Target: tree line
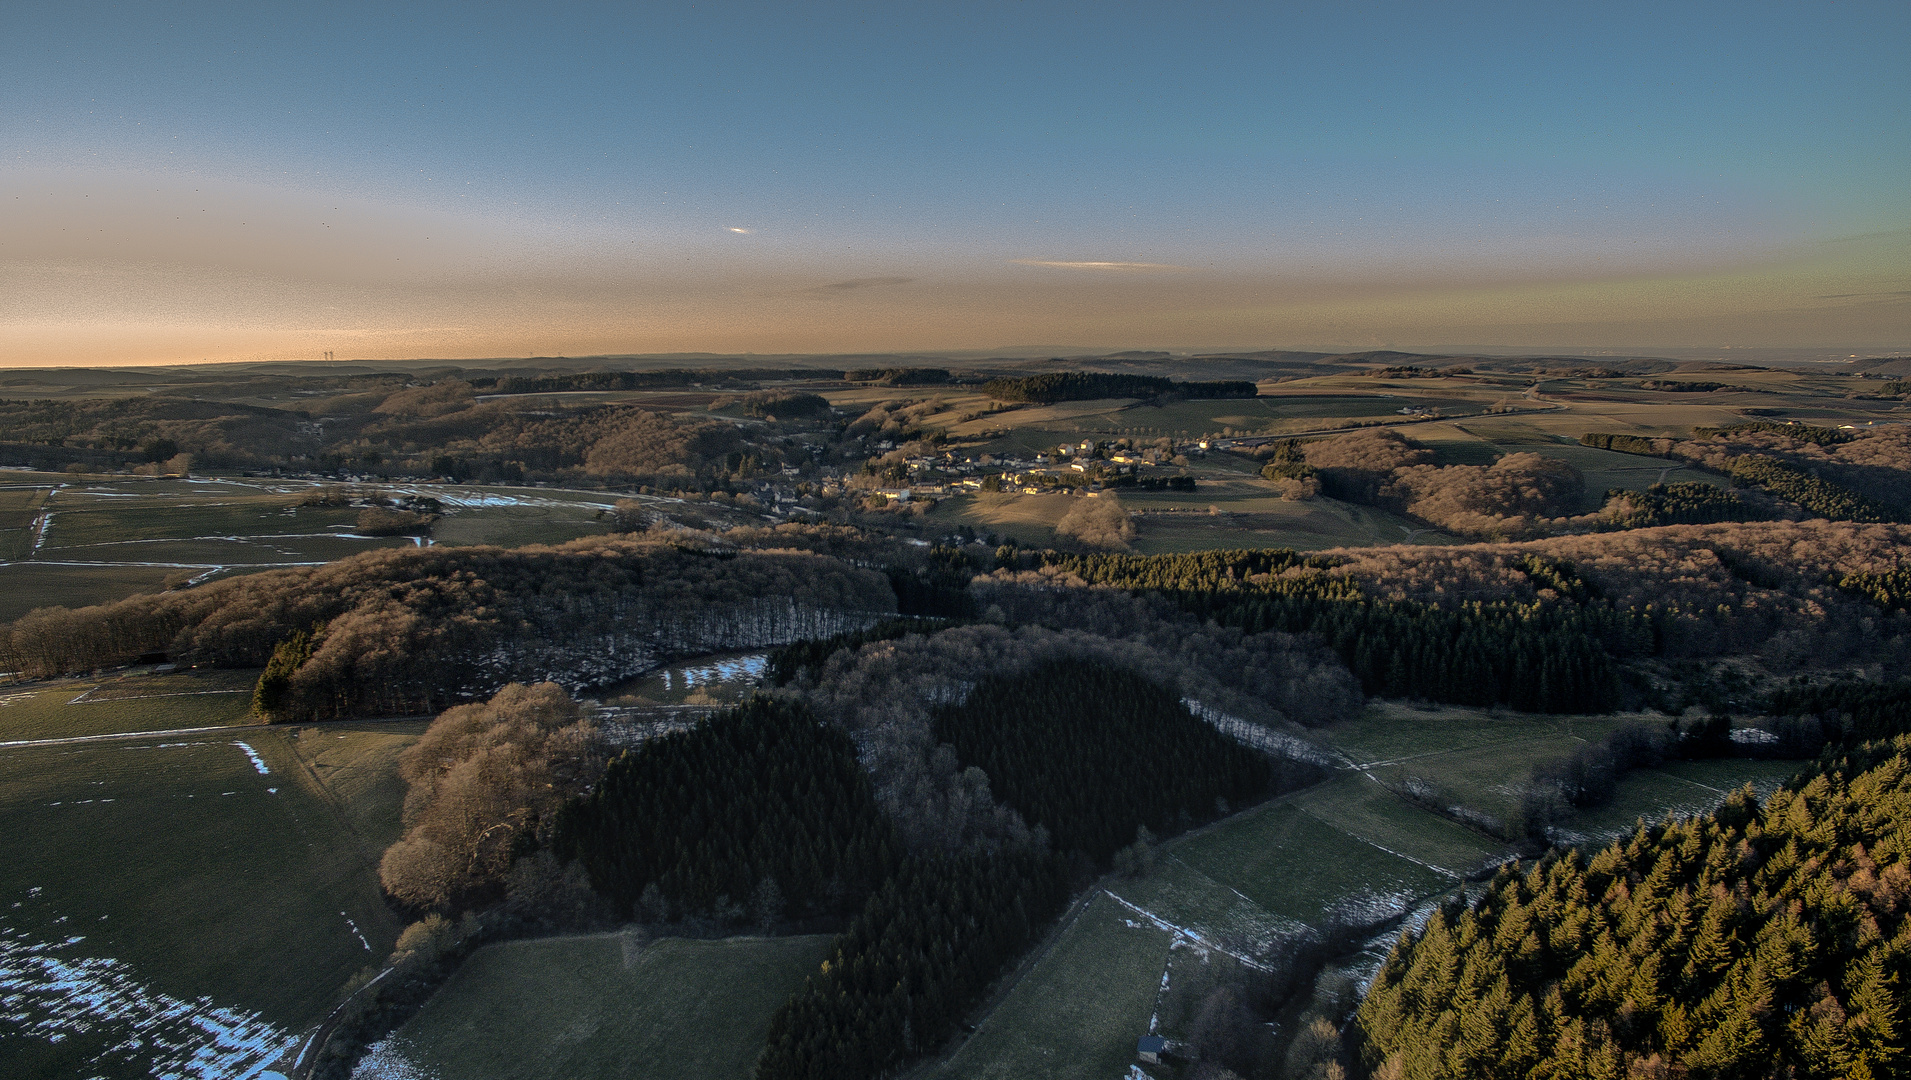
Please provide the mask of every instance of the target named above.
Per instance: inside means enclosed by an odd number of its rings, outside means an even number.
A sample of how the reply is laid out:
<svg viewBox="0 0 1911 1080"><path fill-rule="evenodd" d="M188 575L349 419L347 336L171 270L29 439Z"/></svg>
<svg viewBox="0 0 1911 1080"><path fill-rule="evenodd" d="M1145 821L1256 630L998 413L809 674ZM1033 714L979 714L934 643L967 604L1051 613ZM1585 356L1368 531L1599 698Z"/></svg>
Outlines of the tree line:
<svg viewBox="0 0 1911 1080"><path fill-rule="evenodd" d="M671 656L773 645L847 631L894 612L894 595L883 575L825 556L796 553L710 550L653 539L597 538L549 548L437 547L372 551L317 567L275 570L90 608L37 610L0 629L0 663L36 678L126 664L151 654L210 667L261 667L280 655L260 703L269 718L293 721L349 715L412 715L483 697L510 681L561 681L575 689L628 677Z"/></svg>
<svg viewBox="0 0 1911 1080"><path fill-rule="evenodd" d="M1437 911L1421 933L1404 935L1376 976L1357 1016L1360 1053L1377 1076L1474 1078L1674 1076L1884 1077L1907 1069L1902 989L1911 972L1911 833L1911 739L1843 760L1760 804L1744 789L1709 816L1639 830L1588 859L1575 851L1501 871L1476 904Z"/></svg>
<svg viewBox="0 0 1911 1080"><path fill-rule="evenodd" d="M1589 432L1580 435L1579 443L1589 447L1645 456L1669 456L1671 440L1649 438L1626 434Z"/></svg>
<svg viewBox="0 0 1911 1080"><path fill-rule="evenodd" d="M1755 433L1781 436L1794 442L1809 443L1820 446L1832 446L1850 442L1858 437L1852 432L1840 429L1800 424L1781 424L1759 419L1719 426L1698 426L1693 428L1695 438L1704 439L1738 436Z"/></svg>
<svg viewBox="0 0 1911 1080"><path fill-rule="evenodd" d="M1351 576L1324 572L1331 557L1304 557L1292 551L1214 551L1182 555L1148 556L1042 554L1042 562L1077 575L1089 583L1162 592L1191 613L1254 634L1273 631L1316 634L1335 651L1369 694L1477 705L1505 704L1530 712L1599 712L1619 707L1623 694L1614 655L1649 655L1656 651L1652 618L1606 601L1568 564L1532 557L1523 570L1555 599L1476 601L1450 606L1370 597Z"/></svg>
<svg viewBox="0 0 1911 1080"><path fill-rule="evenodd" d="M1766 520L1772 516L1765 508L1749 504L1732 491L1703 482L1677 482L1670 484L1652 484L1642 492L1615 488L1607 491L1604 514L1610 527L1621 529L1647 528L1675 524L1703 524L1732 521Z"/></svg>
<svg viewBox="0 0 1911 1080"><path fill-rule="evenodd" d="M942 385L954 381L951 373L948 369L932 368L893 367L876 369L853 369L844 371L842 375L845 381L878 383L885 386L897 387L927 385Z"/></svg>
<svg viewBox="0 0 1911 1080"><path fill-rule="evenodd" d="M991 397L1003 401L1049 404L1064 401L1116 398L1149 398L1173 395L1189 398L1250 398L1258 395L1258 386L1252 381L1201 381L1177 382L1166 377L1086 372L1054 372L1024 377L992 379L984 385L983 391Z"/></svg>
<svg viewBox="0 0 1911 1080"><path fill-rule="evenodd" d="M474 389L500 394L526 394L583 391L624 391L689 387L697 385L725 388L755 382L812 379L828 373L806 368L786 369L750 368L746 369L668 369L649 371L602 371L532 375L512 375L473 378L469 381Z"/></svg>

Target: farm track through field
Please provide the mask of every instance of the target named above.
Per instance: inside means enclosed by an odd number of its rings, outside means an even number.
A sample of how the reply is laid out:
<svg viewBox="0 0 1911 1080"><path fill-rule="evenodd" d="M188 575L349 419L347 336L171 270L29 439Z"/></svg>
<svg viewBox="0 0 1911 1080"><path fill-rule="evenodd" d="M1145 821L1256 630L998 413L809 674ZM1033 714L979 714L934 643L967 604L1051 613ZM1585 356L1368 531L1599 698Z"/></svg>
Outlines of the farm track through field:
<svg viewBox="0 0 1911 1080"><path fill-rule="evenodd" d="M290 726L278 729L268 725L236 724L74 736L35 740L21 740L0 742L0 750L66 745L108 740L197 735L218 732L268 732L290 730ZM429 720L431 716L409 716L368 719L354 718L326 721L314 721L296 726L302 728L341 724L388 723ZM205 693L227 693L243 691L211 691ZM122 703L130 699L115 699L112 703ZM158 697L197 695L152 695Z"/></svg>

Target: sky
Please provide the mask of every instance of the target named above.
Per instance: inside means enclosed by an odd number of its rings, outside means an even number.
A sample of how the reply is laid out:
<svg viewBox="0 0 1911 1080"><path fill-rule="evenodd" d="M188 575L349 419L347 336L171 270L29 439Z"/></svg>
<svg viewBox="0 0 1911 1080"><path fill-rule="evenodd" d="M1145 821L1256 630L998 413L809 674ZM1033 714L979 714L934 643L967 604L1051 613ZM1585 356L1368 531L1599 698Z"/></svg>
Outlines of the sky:
<svg viewBox="0 0 1911 1080"><path fill-rule="evenodd" d="M1708 3L885 3L107 3L0 3L0 366L260 359L547 356L677 352L842 353L947 350L1369 348L1606 351L1748 348L1911 353L1911 5L1901 0Z"/></svg>

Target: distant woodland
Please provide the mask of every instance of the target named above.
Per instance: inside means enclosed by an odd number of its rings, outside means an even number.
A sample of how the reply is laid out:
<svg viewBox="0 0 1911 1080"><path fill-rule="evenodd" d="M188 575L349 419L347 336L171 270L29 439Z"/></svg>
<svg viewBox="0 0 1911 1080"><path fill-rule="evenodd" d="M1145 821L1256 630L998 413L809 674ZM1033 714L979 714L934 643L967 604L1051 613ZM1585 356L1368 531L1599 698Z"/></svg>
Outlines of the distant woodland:
<svg viewBox="0 0 1911 1080"><path fill-rule="evenodd" d="M1063 401L1174 396L1185 398L1251 398L1258 394L1257 384L1249 381L1179 381L1151 376L1081 372L1056 372L1024 377L995 379L982 386L985 393L1001 401L1050 404Z"/></svg>
<svg viewBox="0 0 1911 1080"><path fill-rule="evenodd" d="M1810 518L1867 523L1911 521L1911 433L1898 426L1859 436L1845 431L1756 421L1724 428L1699 428L1695 439L1681 440L1592 432L1580 437L1584 446L1673 459L1718 474L1719 482L1660 485L1643 492L1609 490L1599 512L1581 513L1587 492L1583 476L1567 462L1533 453L1509 453L1488 466L1434 465L1431 453L1395 431L1373 428L1315 442L1277 444L1263 473L1273 479L1315 484L1322 495L1382 507L1462 536L1498 540L1676 524Z"/></svg>
<svg viewBox="0 0 1911 1080"><path fill-rule="evenodd" d="M681 374L618 372L503 381L495 387L450 378L420 386L401 376L322 380L309 404L296 409L172 396L0 401L0 462L58 469L71 464L118 469L148 464L231 469L453 478L460 481L521 483L532 480L706 488L745 471L770 467L801 451L785 432L759 428L747 431L728 418L660 412L622 404L559 404L565 399L526 396L582 389L630 389L687 384ZM813 403L785 408L788 417L815 415ZM731 386L747 391L755 384L712 378L711 387Z"/></svg>

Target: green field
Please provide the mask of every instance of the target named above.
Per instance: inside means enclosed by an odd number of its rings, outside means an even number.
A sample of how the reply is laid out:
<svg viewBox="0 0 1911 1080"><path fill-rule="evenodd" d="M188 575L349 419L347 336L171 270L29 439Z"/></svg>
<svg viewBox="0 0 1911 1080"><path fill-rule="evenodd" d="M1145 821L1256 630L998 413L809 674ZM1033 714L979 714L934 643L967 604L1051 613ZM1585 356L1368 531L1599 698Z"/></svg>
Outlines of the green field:
<svg viewBox="0 0 1911 1080"><path fill-rule="evenodd" d="M1133 1060L1134 1039L1149 1032L1149 1017L1158 1016L1162 1032L1174 1038L1194 1011L1183 984L1213 979L1213 968L1227 956L1278 957L1307 927L1386 918L1427 897L1449 891L1458 879L1450 872L1384 848L1316 815L1335 811L1332 799L1304 807L1292 796L1240 814L1162 848L1154 871L1144 877L1103 879L1104 894L1093 899L1078 920L1064 926L1054 944L948 1059L922 1072L940 1077L1117 1077ZM1416 843L1460 861L1466 842L1451 835L1458 827L1401 802L1394 825L1411 833L1414 814L1430 838ZM1377 810L1352 815L1369 828ZM1490 849L1476 844L1483 863Z"/></svg>
<svg viewBox="0 0 1911 1080"><path fill-rule="evenodd" d="M829 936L708 940L663 939L647 944L619 933L504 943L483 948L467 960L453 978L358 1071L361 1077L405 1076L499 1080L571 1080L632 1075L661 1080L740 1080L747 1077L766 1040L770 1018L825 957Z"/></svg>
<svg viewBox="0 0 1911 1080"><path fill-rule="evenodd" d="M11 621L37 608L50 606L81 607L112 602L135 595L157 591L173 577L197 572L173 567L140 565L64 565L52 563L14 562L0 565L0 621Z"/></svg>
<svg viewBox="0 0 1911 1080"><path fill-rule="evenodd" d="M210 670L151 675L129 674L103 681L65 680L0 691L0 743L249 723L250 696L258 674L253 670Z"/></svg>
<svg viewBox="0 0 1911 1080"><path fill-rule="evenodd" d="M241 478L159 479L119 476L55 476L20 472L8 476L0 498L0 623L39 607L101 604L187 582L281 566L323 563L371 550L413 545L411 537L369 537L354 532L359 510L351 507L298 505L302 499L321 487L388 496L411 494L439 498L446 507L431 536L434 543L520 545L560 543L609 531L600 515L616 497L605 493L543 489L395 484L343 485ZM43 536L34 525L42 505L49 512Z"/></svg>
<svg viewBox="0 0 1911 1080"><path fill-rule="evenodd" d="M1749 783L1762 799L1800 770L1803 762L1727 759L1707 761L1674 761L1655 768L1635 770L1621 780L1609 804L1577 813L1563 832L1567 842L1595 845L1630 831L1641 817L1650 820L1671 816L1688 816L1706 813L1717 807L1729 793Z"/></svg>
<svg viewBox="0 0 1911 1080"><path fill-rule="evenodd" d="M1123 507L1133 513L1137 530L1132 549L1147 555L1225 548L1292 548L1304 550L1397 543L1411 536L1419 543L1452 543L1452 538L1385 511L1326 499L1284 501L1269 481L1227 474L1224 479L1203 480L1195 493L1123 491L1117 494ZM927 520L954 526L962 523L1034 548L1056 544L1055 524L1078 503L1080 496L977 493L942 500Z"/></svg>
<svg viewBox="0 0 1911 1080"><path fill-rule="evenodd" d="M176 1073L196 1053L220 1076L270 1061L327 1013L347 980L387 956L400 929L377 885L376 860L398 829L401 797L390 763L422 728L414 724L335 725L301 731L248 727L197 735L160 735L82 743L0 749L0 945L11 961L0 983L10 1009L0 1020L0 1071L8 1075L129 1077ZM237 694L106 701L97 706L26 702L36 736L87 734L102 723L230 723Z"/></svg>
<svg viewBox="0 0 1911 1080"><path fill-rule="evenodd" d="M1417 707L1400 702L1375 699L1359 717L1315 731L1316 740L1330 746L1355 763L1367 765L1443 755L1457 751L1476 750L1547 737L1594 738L1630 721L1622 716L1554 716L1452 706Z"/></svg>
<svg viewBox="0 0 1911 1080"><path fill-rule="evenodd" d="M1400 903L1446 889L1452 882L1451 876L1360 839L1284 800L1250 811L1174 846L1175 859L1277 916L1315 925L1332 916L1389 901ZM1172 866L1122 894L1152 911L1152 882L1178 876Z"/></svg>
<svg viewBox="0 0 1911 1080"><path fill-rule="evenodd" d="M1056 941L950 1059L924 1071L940 1076L1116 1076L1132 1061L1133 1042L1156 1015L1162 1034L1178 1038L1225 956L1279 956L1304 929L1375 922L1451 895L1465 877L1512 855L1503 841L1412 804L1388 786L1417 775L1466 806L1496 814L1509 813L1532 766L1559 758L1633 718L1540 716L1458 708L1425 709L1377 700L1359 718L1315 733L1315 739L1347 760L1339 775L1163 845L1152 873L1138 878L1105 878L1100 887L1132 906L1109 912L1112 897L1098 898L1083 918L1062 928ZM1611 805L1575 816L1561 837L1595 843L1628 830L1637 818L1702 812L1748 780L1765 794L1796 770L1798 763L1727 760L1673 763L1628 775ZM1334 995L1380 960L1386 941L1335 963L1318 993ZM1173 934L1178 944L1165 957L1156 943L1152 968L1141 962L1138 944L1120 935ZM1292 1022L1310 1000L1305 994L1283 1016Z"/></svg>
<svg viewBox="0 0 1911 1080"><path fill-rule="evenodd" d="M1107 1080L1120 1077L1133 1059L1134 1040L1147 1032L1164 965L1168 962L1173 934L1140 919L1107 896L1096 896L982 1026L951 1057L917 1076L972 1080Z"/></svg>
<svg viewBox="0 0 1911 1080"><path fill-rule="evenodd" d="M1460 874L1471 872L1505 852L1500 841L1408 803L1365 772L1349 772L1291 797L1294 805L1305 813L1365 842L1433 867Z"/></svg>
<svg viewBox="0 0 1911 1080"><path fill-rule="evenodd" d="M48 489L20 486L0 486L0 559L14 559L26 557L31 551L36 537L35 526Z"/></svg>

